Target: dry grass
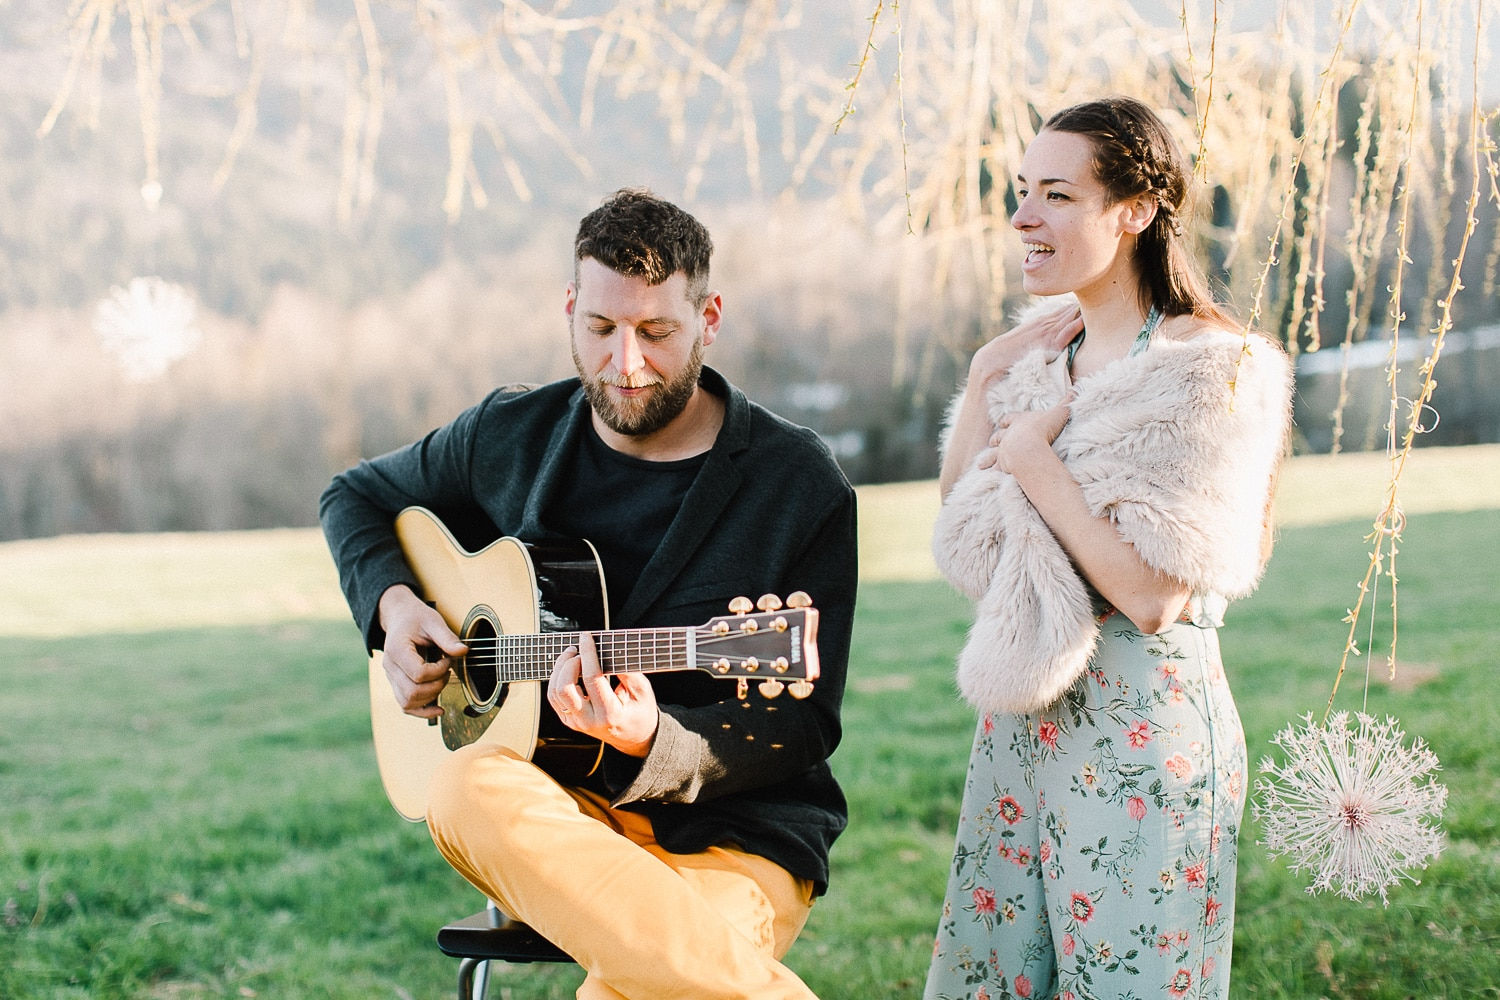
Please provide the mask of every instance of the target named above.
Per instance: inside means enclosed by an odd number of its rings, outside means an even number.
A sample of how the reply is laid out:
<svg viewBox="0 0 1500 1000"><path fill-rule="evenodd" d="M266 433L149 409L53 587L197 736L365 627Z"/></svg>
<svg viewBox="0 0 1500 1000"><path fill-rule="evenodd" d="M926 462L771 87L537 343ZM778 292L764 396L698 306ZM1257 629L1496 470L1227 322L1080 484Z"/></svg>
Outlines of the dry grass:
<svg viewBox="0 0 1500 1000"><path fill-rule="evenodd" d="M281 529L272 531L183 534L75 536L0 544L0 635L45 637L225 625L258 625L290 620L346 620L348 615L319 531L312 529ZM928 542L939 501L935 483L927 481L861 487L861 576L867 582L935 580ZM1390 470L1384 454L1360 453L1335 456L1299 456L1288 462L1280 485L1278 510L1281 526L1291 527L1374 519L1383 503ZM1418 450L1403 478L1402 503L1408 514L1488 509L1500 506L1500 444Z"/></svg>

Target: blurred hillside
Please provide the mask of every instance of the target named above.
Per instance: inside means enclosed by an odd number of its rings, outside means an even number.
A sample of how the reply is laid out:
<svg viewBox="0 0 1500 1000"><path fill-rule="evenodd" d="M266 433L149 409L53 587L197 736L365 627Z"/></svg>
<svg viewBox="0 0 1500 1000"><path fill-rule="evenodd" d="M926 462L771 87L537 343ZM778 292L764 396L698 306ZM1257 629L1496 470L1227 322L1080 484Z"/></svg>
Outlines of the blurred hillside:
<svg viewBox="0 0 1500 1000"><path fill-rule="evenodd" d="M950 50L918 10L907 15L907 93L896 93L890 14L873 32L865 0L490 4L479 0L203 3L184 9L93 1L0 0L0 539L86 532L228 529L310 525L318 492L337 469L411 439L459 412L496 383L545 380L570 373L561 308L575 220L616 187L646 185L694 210L716 235L715 280L727 300L727 329L708 359L759 400L821 432L856 483L914 480L934 475L939 417L970 349L994 331L1011 299L1003 187L977 153L942 143L962 108L934 67L966 79L977 54ZM1494 440L1499 379L1491 340L1474 337L1435 401L1446 417L1428 444ZM1327 339L1345 326L1353 269L1330 257L1324 288L1293 287L1311 246L1294 231L1283 254L1292 271L1274 276L1263 326L1298 341L1300 296L1321 298ZM1251 272L1265 245L1263 192L1227 183L1213 189L1207 240L1215 265ZM1410 253L1425 264L1406 305L1419 331L1430 328L1448 236L1463 229L1458 196L1425 189ZM1353 123L1377 120L1373 77L1347 70L1333 212L1356 196L1363 166L1386 158ZM1485 201L1457 318L1467 328L1496 319L1494 205ZM1181 68L1161 54L1176 28L1137 23L1124 0L1109 0L1091 15L1133 42L1119 56L1180 81ZM1325 449L1343 375L1310 372L1299 415L1306 448ZM1109 62L1121 46L1102 33L1058 87L1149 89L1160 82L1116 75ZM989 157L1061 94L996 73L1024 107L1016 122L987 111ZM1343 447L1379 446L1380 367L1354 370L1359 394ZM858 116L834 133L866 39L882 48L861 84ZM1014 36L991 24L997 45L1055 44L1062 28L1042 23ZM1367 294L1350 328L1378 331L1384 302ZM1366 279L1373 290L1392 279L1389 258ZM979 221L949 211L978 193ZM939 41L924 76L915 43ZM941 157L957 157L958 174L941 175Z"/></svg>

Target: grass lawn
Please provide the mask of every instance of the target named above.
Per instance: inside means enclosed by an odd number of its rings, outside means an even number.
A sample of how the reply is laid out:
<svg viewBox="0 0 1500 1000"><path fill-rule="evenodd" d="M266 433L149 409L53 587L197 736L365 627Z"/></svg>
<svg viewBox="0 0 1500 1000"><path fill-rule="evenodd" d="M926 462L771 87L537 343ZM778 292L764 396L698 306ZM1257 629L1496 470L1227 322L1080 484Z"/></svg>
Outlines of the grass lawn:
<svg viewBox="0 0 1500 1000"><path fill-rule="evenodd" d="M340 617L304 535L275 533L210 538L59 540L0 548L0 998L381 998L429 1000L451 996L454 966L431 941L438 924L476 909L482 900L437 857L422 826L403 823L384 801L370 752L363 662L353 625ZM1449 791L1446 850L1415 885L1395 888L1389 905L1304 895L1304 884L1256 846L1253 822L1242 844L1233 997L1500 997L1500 711L1489 626L1499 618L1500 517L1493 507L1423 512L1410 518L1400 558L1400 664L1395 682L1383 679L1389 610L1374 637L1375 676L1367 683L1361 661L1342 684L1339 706L1393 715L1438 752ZM907 493L872 490L865 507L866 542L889 566L861 589L843 744L833 761L851 802L851 828L835 847L833 884L788 960L822 997L905 998L918 996L935 927L973 717L953 692L952 661L970 619L967 603L920 571L926 548L896 549L924 533ZM1364 526L1353 516L1327 523L1291 513L1261 593L1235 607L1222 639L1253 757L1271 752L1270 735L1326 701L1347 627L1340 623L1365 567ZM575 969L523 968L500 971L490 996L527 1000L570 997L580 975ZM1454 461L1456 491L1493 472L1494 451L1477 451L1483 462ZM106 592L131 605L128 622L97 603ZM197 598L186 627L172 627L176 608Z"/></svg>

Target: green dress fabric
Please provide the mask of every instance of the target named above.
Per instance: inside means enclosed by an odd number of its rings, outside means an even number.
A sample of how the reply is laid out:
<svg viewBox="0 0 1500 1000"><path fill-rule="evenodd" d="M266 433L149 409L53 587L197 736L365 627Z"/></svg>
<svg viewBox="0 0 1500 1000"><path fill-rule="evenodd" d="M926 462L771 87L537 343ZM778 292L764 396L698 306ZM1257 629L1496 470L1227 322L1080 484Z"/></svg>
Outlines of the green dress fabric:
<svg viewBox="0 0 1500 1000"><path fill-rule="evenodd" d="M1142 635L1120 614L1104 608L1100 642L1087 671L1058 703L1041 712L980 717L971 754L952 866L924 997L928 1000L1019 998L1223 998L1228 996L1237 844L1247 785L1244 735L1220 660L1216 627L1223 602L1194 599L1184 617L1154 636Z"/></svg>

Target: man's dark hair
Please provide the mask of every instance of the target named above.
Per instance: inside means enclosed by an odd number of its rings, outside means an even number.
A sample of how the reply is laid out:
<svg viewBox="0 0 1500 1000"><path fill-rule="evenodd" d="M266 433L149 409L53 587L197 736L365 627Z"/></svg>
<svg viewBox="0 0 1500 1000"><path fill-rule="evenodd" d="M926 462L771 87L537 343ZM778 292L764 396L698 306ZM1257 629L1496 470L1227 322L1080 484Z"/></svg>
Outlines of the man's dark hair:
<svg viewBox="0 0 1500 1000"><path fill-rule="evenodd" d="M702 304L708 293L709 265L713 247L709 232L692 215L642 189L621 189L581 220L575 241L575 285L578 279L578 262L590 257L620 274L641 278L651 285L659 285L679 270L686 274L688 299L697 307Z"/></svg>

